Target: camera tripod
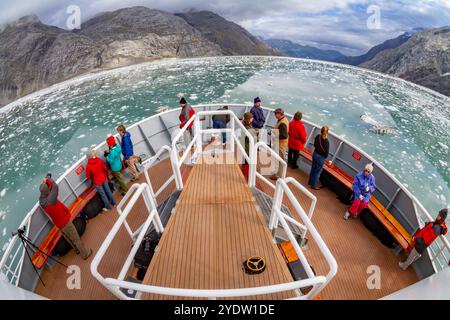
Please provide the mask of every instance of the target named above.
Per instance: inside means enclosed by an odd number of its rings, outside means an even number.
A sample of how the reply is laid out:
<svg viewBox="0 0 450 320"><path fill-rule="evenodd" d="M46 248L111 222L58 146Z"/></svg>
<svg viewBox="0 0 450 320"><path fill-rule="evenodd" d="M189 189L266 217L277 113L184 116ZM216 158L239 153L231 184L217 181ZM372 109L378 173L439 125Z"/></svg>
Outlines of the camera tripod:
<svg viewBox="0 0 450 320"><path fill-rule="evenodd" d="M18 229L17 231L12 233L13 237L17 235L21 241L22 244L29 260L39 279L43 286L45 287L45 284L41 277L39 272L37 268L33 263L31 255L29 249L30 246L33 250L37 251L41 253L46 257L49 258L62 266L66 268L68 268L66 265L59 261L54 257L44 252L38 247L25 235L26 228L25 225L22 229Z"/></svg>

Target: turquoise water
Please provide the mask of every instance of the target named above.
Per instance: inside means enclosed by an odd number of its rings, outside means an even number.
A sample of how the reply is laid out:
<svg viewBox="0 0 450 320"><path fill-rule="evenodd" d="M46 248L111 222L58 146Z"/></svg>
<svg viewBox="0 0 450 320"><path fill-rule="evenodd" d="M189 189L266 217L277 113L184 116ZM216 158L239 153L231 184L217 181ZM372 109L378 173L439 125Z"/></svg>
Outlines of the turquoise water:
<svg viewBox="0 0 450 320"><path fill-rule="evenodd" d="M156 109L163 106L178 107L179 97L184 96L193 104L221 102L251 103L253 97L259 95L267 107L282 107L289 112L302 111L307 119L318 124L328 124L333 131L360 146L382 164L410 189L432 214L449 203L450 195L449 137L450 119L450 99L429 92L407 83L352 68L295 59L248 57L225 57L217 58L162 61L129 67L87 76L51 88L17 103L12 110L0 114L0 149L2 157L0 175L0 249L4 249L10 235L37 200L39 180L50 170L57 177L82 156L82 149L100 143L120 123L131 124L154 114ZM359 118L366 112L374 121L399 128L398 134L381 136L370 132L370 125Z"/></svg>

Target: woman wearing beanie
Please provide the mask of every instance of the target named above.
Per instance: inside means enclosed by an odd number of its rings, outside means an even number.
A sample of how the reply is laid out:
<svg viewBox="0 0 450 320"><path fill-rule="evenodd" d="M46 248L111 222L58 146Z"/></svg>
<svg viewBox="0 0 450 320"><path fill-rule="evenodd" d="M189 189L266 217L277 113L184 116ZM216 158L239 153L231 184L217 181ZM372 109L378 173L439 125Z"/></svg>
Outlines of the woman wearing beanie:
<svg viewBox="0 0 450 320"><path fill-rule="evenodd" d="M367 207L370 200L372 194L375 190L375 178L373 174L373 167L370 163L365 166L365 170L357 174L354 180L353 184L354 200L352 204L345 214L343 219L347 220L351 215L354 219L360 214L363 209Z"/></svg>
<svg viewBox="0 0 450 320"><path fill-rule="evenodd" d="M403 262L399 262L399 267L405 270L414 262L421 257L421 254L435 241L437 237L447 235L448 229L445 223L448 213L448 209L441 209L439 213L434 222L429 222L421 229L414 234L413 239L414 247L410 253L407 259Z"/></svg>
<svg viewBox="0 0 450 320"><path fill-rule="evenodd" d="M109 148L109 151L106 152L105 156L110 166L112 172L115 178L118 183L123 195L129 190L124 180L124 178L121 172L123 164L122 163L122 154L120 145L117 144L114 136L109 136L106 141Z"/></svg>

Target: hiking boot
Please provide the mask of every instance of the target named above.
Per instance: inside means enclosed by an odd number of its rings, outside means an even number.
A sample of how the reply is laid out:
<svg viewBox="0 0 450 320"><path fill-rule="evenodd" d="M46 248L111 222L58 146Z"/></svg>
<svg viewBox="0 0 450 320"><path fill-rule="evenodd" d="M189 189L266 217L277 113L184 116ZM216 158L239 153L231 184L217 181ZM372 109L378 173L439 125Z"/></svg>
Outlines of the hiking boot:
<svg viewBox="0 0 450 320"><path fill-rule="evenodd" d="M89 254L84 258L82 259L85 260L86 260L92 255L93 251L94 250L90 249Z"/></svg>

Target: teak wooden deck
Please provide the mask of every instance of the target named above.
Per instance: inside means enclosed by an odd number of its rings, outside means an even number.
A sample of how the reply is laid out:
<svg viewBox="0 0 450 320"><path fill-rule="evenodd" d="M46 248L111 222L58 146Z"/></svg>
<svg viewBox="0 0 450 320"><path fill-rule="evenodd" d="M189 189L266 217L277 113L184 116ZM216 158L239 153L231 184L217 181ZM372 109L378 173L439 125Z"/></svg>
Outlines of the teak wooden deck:
<svg viewBox="0 0 450 320"><path fill-rule="evenodd" d="M293 279L279 250L273 242L261 212L257 211L254 198L237 164L199 164L194 166L184 190L181 194L175 212L171 217L160 241L159 248L152 260L143 283L162 287L196 289L226 289L247 288L292 282ZM248 275L243 271L242 263L251 256L262 256L266 262L266 270L258 275ZM296 296L294 291L290 291L261 296L244 297L255 299L284 299ZM142 299L157 299L178 298L144 294Z"/></svg>

